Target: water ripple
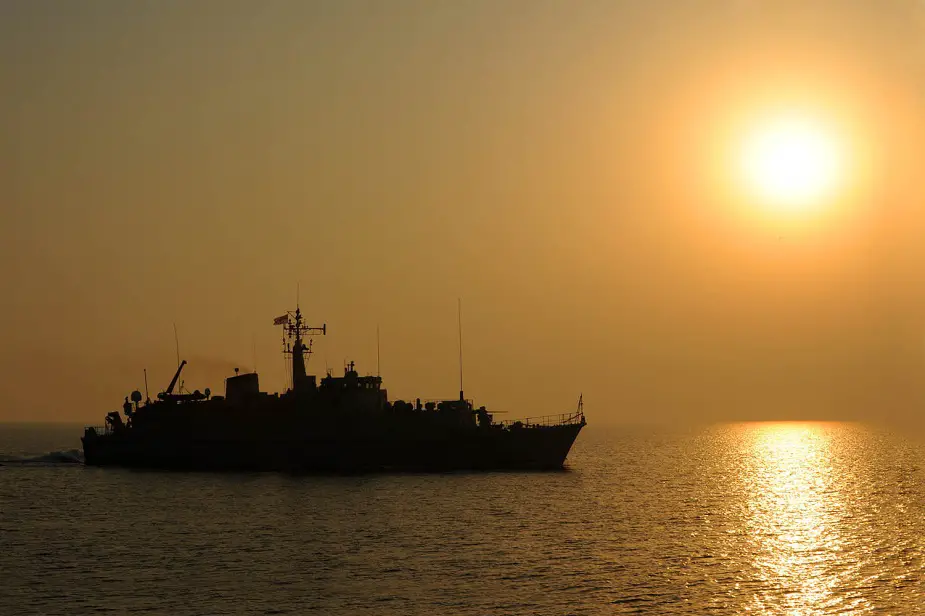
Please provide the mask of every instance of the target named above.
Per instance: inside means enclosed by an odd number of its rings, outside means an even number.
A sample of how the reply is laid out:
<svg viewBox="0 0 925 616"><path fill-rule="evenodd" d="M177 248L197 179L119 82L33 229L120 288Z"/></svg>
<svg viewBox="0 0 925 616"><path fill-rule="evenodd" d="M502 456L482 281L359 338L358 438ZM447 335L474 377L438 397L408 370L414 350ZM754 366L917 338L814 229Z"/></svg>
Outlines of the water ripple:
<svg viewBox="0 0 925 616"><path fill-rule="evenodd" d="M587 429L575 445L567 473L420 475L327 478L258 474L233 475L161 473L85 468L62 459L0 466L0 550L4 574L0 603L1 614L143 613L166 614L239 613L268 614L629 614L817 614L918 613L925 604L925 449L895 435L853 424L739 424L689 431ZM0 432L0 455L6 460L29 460L73 449L73 442L48 438L30 448Z"/></svg>

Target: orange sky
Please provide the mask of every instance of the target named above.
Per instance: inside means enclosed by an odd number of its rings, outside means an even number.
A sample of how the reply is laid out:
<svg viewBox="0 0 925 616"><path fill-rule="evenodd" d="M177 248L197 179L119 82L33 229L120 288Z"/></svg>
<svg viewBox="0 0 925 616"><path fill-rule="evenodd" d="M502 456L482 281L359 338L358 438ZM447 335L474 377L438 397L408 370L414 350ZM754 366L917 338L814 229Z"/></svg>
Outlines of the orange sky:
<svg viewBox="0 0 925 616"><path fill-rule="evenodd" d="M915 419L925 407L925 248L921 151L925 135L925 4L914 2L636 2L468 1L322 2L15 0L0 4L0 273L3 281L0 420L95 421L117 407L148 371L152 392L165 387L175 364L173 323L189 366L186 386L218 390L233 367L252 368L254 339L262 384L271 391L284 386L284 368L272 319L293 306L299 281L302 307L313 323L327 322L330 335L317 341L310 372L357 360L360 372L376 372L376 325L381 329L382 371L392 398L456 396L456 299L462 297L466 390L479 403L520 416L569 410L583 391L590 421L618 422L777 418ZM846 190L817 217L791 220L763 212L738 187L726 155L750 119L778 106L808 107L838 126L856 162Z"/></svg>

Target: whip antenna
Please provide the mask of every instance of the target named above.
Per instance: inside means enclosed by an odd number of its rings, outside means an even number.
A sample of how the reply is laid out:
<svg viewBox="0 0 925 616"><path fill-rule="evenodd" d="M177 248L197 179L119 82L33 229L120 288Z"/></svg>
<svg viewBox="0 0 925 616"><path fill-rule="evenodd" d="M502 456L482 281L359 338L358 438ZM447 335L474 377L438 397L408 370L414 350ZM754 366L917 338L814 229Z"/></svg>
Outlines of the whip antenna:
<svg viewBox="0 0 925 616"><path fill-rule="evenodd" d="M175 339L175 343L177 359L177 363L179 366L180 362L179 345L178 340L178 336L176 324L174 321L173 328L174 326Z"/></svg>
<svg viewBox="0 0 925 616"><path fill-rule="evenodd" d="M464 402L463 379L463 365L462 342L461 310L461 298L458 298L458 333L459 355L459 366L460 394L460 400Z"/></svg>

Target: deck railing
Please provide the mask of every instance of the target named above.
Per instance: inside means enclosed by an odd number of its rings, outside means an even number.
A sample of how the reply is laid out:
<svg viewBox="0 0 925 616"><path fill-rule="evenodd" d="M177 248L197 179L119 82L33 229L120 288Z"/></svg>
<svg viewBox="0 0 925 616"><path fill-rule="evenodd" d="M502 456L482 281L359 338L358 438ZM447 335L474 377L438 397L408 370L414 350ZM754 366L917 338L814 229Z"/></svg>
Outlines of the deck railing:
<svg viewBox="0 0 925 616"><path fill-rule="evenodd" d="M84 429L88 429L92 428L96 433L96 434L101 436L107 434L111 433L113 431L109 425L104 426L88 426Z"/></svg>
<svg viewBox="0 0 925 616"><path fill-rule="evenodd" d="M420 400L422 407L428 403L433 403L438 406L441 403L447 402L452 403L460 401L458 399L436 398L420 398ZM465 399L465 402L471 407L474 403L473 399ZM409 401L414 405L417 399L413 399Z"/></svg>
<svg viewBox="0 0 925 616"><path fill-rule="evenodd" d="M572 412L570 413L565 413L525 418L513 420L505 420L497 423L505 427L511 427L516 424L520 424L524 427L553 426L577 424L581 423L584 419L583 413L579 412Z"/></svg>

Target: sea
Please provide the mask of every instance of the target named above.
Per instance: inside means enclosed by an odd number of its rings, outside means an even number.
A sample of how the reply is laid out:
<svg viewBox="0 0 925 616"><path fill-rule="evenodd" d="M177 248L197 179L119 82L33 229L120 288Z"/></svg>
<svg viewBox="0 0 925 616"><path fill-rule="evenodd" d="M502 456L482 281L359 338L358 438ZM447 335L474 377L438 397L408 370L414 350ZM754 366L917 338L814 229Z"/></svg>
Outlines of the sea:
<svg viewBox="0 0 925 616"><path fill-rule="evenodd" d="M533 614L921 614L925 606L925 445L907 434L856 423L740 423L683 428L594 426L580 433L563 471L329 476L161 472L83 467L79 447L80 426L0 425L0 614L7 616L42 614L328 614L332 615Z"/></svg>

